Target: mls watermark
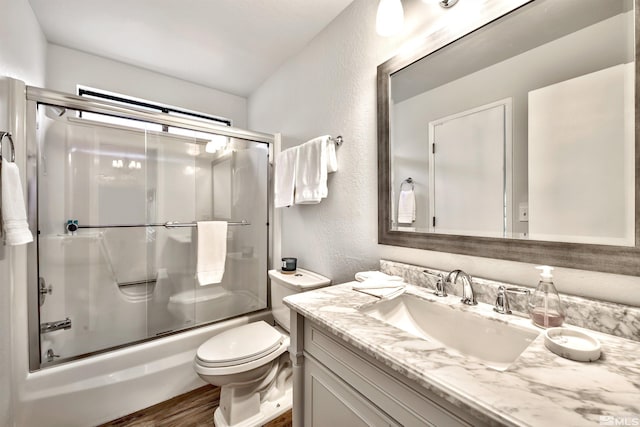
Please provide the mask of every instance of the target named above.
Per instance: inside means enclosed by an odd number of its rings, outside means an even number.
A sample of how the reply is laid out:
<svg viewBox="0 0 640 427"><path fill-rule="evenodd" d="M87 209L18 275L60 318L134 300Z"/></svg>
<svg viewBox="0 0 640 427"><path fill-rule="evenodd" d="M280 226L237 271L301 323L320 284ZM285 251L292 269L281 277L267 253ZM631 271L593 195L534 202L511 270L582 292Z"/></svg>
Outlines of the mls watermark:
<svg viewBox="0 0 640 427"><path fill-rule="evenodd" d="M603 426L640 426L640 413L639 415L621 416L617 416L601 415L599 420L599 424Z"/></svg>

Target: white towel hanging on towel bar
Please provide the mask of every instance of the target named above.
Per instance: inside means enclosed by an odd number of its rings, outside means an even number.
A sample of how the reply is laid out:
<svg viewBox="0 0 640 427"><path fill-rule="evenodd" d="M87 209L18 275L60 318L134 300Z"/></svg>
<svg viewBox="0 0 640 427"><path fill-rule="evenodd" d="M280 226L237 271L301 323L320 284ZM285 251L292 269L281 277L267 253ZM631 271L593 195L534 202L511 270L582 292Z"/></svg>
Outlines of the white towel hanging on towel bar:
<svg viewBox="0 0 640 427"><path fill-rule="evenodd" d="M416 212L415 193L413 189L407 190L401 190L398 203L398 223L413 223L416 219Z"/></svg>
<svg viewBox="0 0 640 427"><path fill-rule="evenodd" d="M295 204L316 204L328 196L327 174L338 170L336 151L336 140L327 134L313 139L299 146L297 159L295 189Z"/></svg>

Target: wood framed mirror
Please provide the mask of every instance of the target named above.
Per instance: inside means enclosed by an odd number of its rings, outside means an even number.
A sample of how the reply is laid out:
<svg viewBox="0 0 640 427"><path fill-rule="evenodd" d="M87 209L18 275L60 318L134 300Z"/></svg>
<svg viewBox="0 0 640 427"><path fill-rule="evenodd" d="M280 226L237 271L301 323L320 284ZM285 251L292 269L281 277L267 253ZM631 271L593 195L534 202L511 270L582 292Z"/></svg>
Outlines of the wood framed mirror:
<svg viewBox="0 0 640 427"><path fill-rule="evenodd" d="M640 224L638 110L637 11L640 0L562 0L532 0L480 28L471 24L462 38L444 28L433 34L417 50L391 58L377 68L378 156L378 240L381 244L604 272L640 276ZM414 194L405 194L409 177ZM487 8L499 8L499 2L487 2ZM398 216L413 206L413 214Z"/></svg>

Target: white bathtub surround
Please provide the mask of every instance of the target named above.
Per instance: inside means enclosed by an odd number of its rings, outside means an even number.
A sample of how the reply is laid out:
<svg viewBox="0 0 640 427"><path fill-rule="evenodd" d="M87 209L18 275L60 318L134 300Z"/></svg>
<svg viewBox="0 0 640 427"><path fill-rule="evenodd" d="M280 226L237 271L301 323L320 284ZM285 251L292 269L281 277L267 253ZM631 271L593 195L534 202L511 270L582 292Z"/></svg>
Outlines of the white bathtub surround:
<svg viewBox="0 0 640 427"><path fill-rule="evenodd" d="M568 295L559 294L566 311L565 323L633 340L640 341L640 307L636 307ZM449 272L425 267L386 260L380 260L380 270L387 274L400 276L408 283L418 286L435 289L435 280L422 272L427 270L434 275L441 273L447 274ZM508 283L474 277L472 272L467 272L472 275L475 295L478 301L493 305L495 302L499 286L515 287L519 286ZM520 293L509 293L510 308L521 315L526 316L527 295ZM457 295L462 295L462 281L451 289L447 288L447 292ZM529 291L535 291L533 287Z"/></svg>
<svg viewBox="0 0 640 427"><path fill-rule="evenodd" d="M328 333L336 336L399 375L416 390L423 389L447 401L463 412L488 425L528 426L552 425L573 426L598 425L603 416L638 416L640 412L640 368L635 358L640 350L639 342L590 331L586 331L602 342L603 358L593 363L576 362L559 357L546 349L543 334L539 335L507 369L501 372L487 367L477 359L472 358L445 347L429 348L428 342L386 324L359 311L360 307L378 302L377 298L352 291L352 282L286 298L286 304ZM504 322L520 324L528 323L527 319L516 316L501 315L493 312L492 305L464 306L456 298L449 296L449 307L455 310L468 311ZM440 303L430 290L417 286L407 285L406 292L416 297Z"/></svg>
<svg viewBox="0 0 640 427"><path fill-rule="evenodd" d="M146 343L43 369L19 378L15 392L20 397L16 400L15 425L23 427L50 426L81 427L100 424L137 411L204 385L193 370L193 360L198 346L209 338L228 329L260 320L271 321L272 317L267 310L220 322L213 325L173 335Z"/></svg>

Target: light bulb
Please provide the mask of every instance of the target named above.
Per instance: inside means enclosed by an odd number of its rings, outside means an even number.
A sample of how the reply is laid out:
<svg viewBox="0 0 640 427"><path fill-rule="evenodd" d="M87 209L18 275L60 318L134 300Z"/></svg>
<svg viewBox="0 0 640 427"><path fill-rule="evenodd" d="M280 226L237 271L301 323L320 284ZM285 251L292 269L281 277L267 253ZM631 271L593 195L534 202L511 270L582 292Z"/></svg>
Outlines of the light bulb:
<svg viewBox="0 0 640 427"><path fill-rule="evenodd" d="M379 35L384 36L390 36L396 34L401 31L404 20L404 14L401 2L400 0L380 0L378 7L376 19L376 30Z"/></svg>

